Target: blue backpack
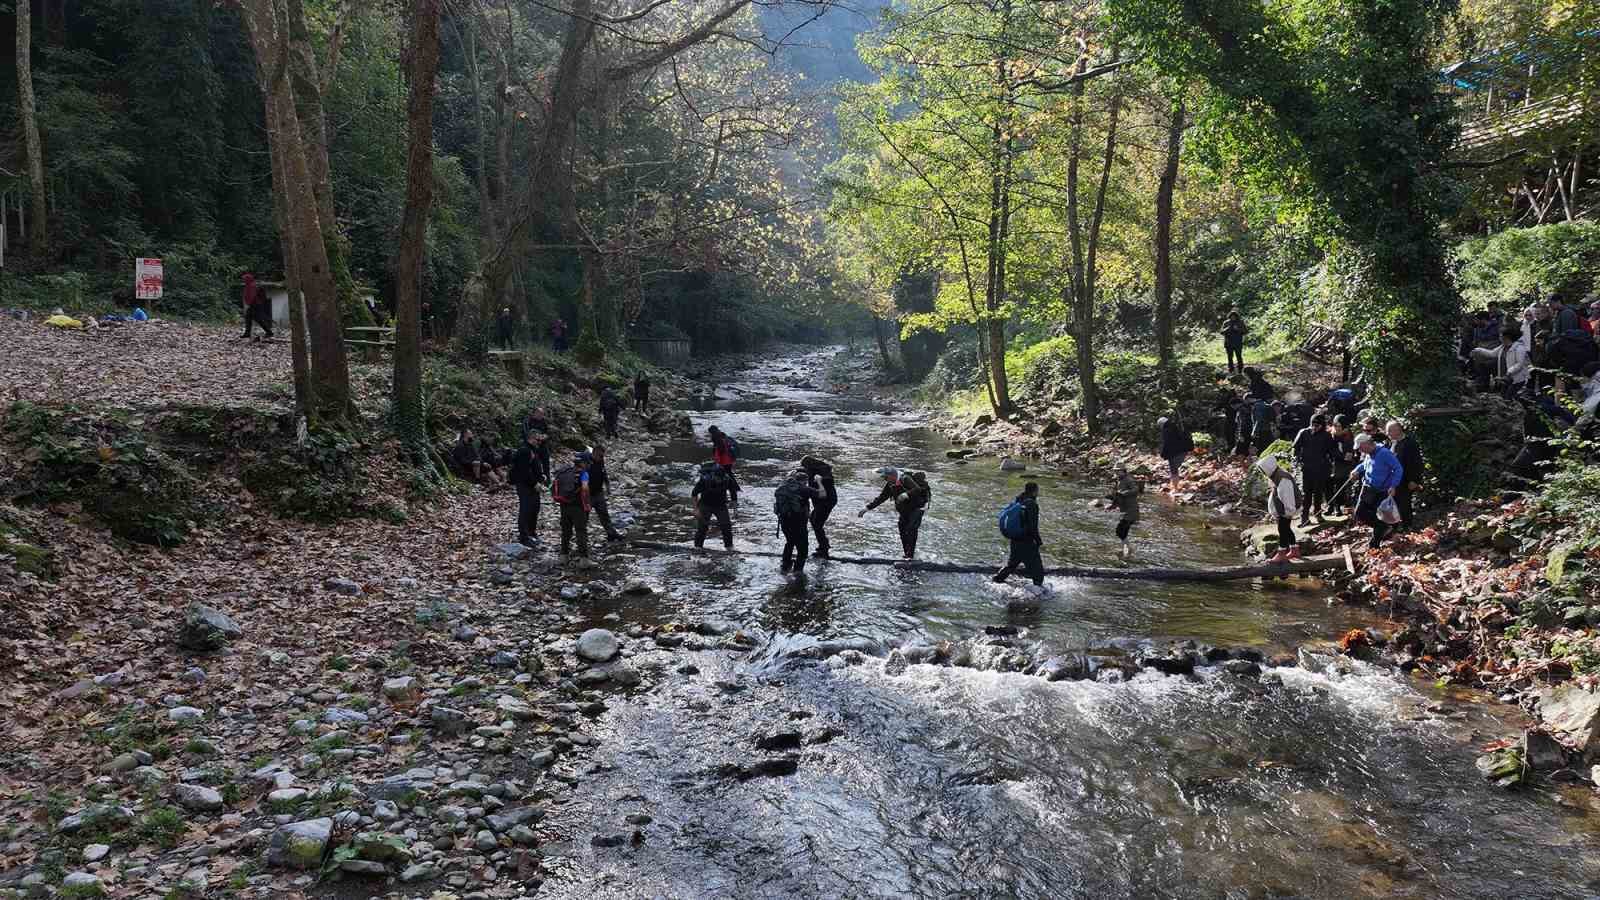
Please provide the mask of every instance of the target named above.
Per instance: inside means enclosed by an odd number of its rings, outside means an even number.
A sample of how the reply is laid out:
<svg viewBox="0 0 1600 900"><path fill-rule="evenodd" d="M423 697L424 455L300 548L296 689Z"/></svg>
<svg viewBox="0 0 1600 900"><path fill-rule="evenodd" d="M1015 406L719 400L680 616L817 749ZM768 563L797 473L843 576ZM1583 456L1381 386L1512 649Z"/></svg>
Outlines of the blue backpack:
<svg viewBox="0 0 1600 900"><path fill-rule="evenodd" d="M1023 530L1023 520L1025 508L1021 500L1012 500L998 515L998 526L1001 533L1004 537L1014 540L1020 540L1026 537Z"/></svg>

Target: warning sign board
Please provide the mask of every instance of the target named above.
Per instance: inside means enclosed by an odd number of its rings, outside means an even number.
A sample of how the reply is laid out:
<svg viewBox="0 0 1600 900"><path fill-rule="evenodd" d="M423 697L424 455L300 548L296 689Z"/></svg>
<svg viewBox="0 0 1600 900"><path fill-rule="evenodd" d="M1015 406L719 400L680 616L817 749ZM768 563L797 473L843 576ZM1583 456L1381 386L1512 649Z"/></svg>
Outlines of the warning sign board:
<svg viewBox="0 0 1600 900"><path fill-rule="evenodd" d="M139 300L155 300L162 298L163 284L163 273L162 260L158 258L137 258L135 274L135 297Z"/></svg>

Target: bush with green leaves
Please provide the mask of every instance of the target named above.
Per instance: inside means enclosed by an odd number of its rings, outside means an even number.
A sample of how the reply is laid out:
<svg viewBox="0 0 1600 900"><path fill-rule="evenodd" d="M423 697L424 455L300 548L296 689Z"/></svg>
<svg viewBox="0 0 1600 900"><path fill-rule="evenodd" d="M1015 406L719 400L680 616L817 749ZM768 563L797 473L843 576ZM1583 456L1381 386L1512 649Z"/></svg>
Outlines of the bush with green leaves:
<svg viewBox="0 0 1600 900"><path fill-rule="evenodd" d="M303 445L291 445L264 455L246 466L240 476L245 486L281 515L315 521L329 521L366 514L364 496L368 481L363 464L365 450L359 436L329 428L310 431Z"/></svg>
<svg viewBox="0 0 1600 900"><path fill-rule="evenodd" d="M1600 222L1573 222L1506 230L1491 236L1465 241L1454 250L1454 260L1458 267L1457 281L1469 308L1481 308L1491 302L1521 303L1556 292L1574 302L1596 287L1596 273L1600 271Z"/></svg>
<svg viewBox="0 0 1600 900"><path fill-rule="evenodd" d="M78 501L120 537L140 543L169 546L182 542L201 512L196 496L196 481L182 463L148 443L137 430L114 418L94 418L72 406L51 407L18 400L8 408L0 435L18 455L21 465L0 481L0 493L20 503L48 503Z"/></svg>

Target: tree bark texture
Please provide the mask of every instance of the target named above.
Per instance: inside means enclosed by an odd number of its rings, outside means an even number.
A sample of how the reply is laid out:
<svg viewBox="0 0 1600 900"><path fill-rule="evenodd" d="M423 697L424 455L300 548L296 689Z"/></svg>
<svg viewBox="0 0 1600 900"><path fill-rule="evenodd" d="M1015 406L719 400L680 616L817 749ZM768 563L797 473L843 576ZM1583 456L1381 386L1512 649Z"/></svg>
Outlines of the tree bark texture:
<svg viewBox="0 0 1600 900"><path fill-rule="evenodd" d="M298 262L293 257L294 242L285 240L281 243L284 256L285 285L288 297L289 323L293 378L297 413L310 417L315 405L311 384L304 305L300 282ZM289 231L289 216L286 201L287 176L283 154L272 154L271 166L274 220L280 234L287 235ZM269 93L265 98L266 118L269 123L278 120L273 96Z"/></svg>
<svg viewBox="0 0 1600 900"><path fill-rule="evenodd" d="M1155 264L1155 306L1154 313L1159 363L1163 367L1171 367L1175 358L1172 300L1173 282L1171 259L1173 200L1179 168L1185 117L1185 105L1181 98L1173 103L1169 125L1165 166L1160 178L1156 200L1156 222L1154 240Z"/></svg>
<svg viewBox="0 0 1600 900"><path fill-rule="evenodd" d="M412 33L406 62L409 85L407 104L407 182L396 274L396 344L394 356L394 397L398 437L412 448L425 447L428 439L421 385L420 306L427 223L432 205L433 171L432 129L434 86L439 61L439 24L441 0L412 0L410 14Z"/></svg>
<svg viewBox="0 0 1600 900"><path fill-rule="evenodd" d="M286 16L275 0L241 0L264 94L271 94L267 109L275 118L267 124L269 148L275 161L282 159L287 227L281 238L294 246L285 252L286 263L294 262L306 304L313 402L312 421L345 419L352 411L347 360L337 302L337 290L328 259L291 82Z"/></svg>
<svg viewBox="0 0 1600 900"><path fill-rule="evenodd" d="M37 259L48 255L48 224L47 201L41 141L36 118L36 105L31 66L31 0L16 0L16 62L19 114L25 144L27 172L30 186L31 219L28 224L30 251Z"/></svg>

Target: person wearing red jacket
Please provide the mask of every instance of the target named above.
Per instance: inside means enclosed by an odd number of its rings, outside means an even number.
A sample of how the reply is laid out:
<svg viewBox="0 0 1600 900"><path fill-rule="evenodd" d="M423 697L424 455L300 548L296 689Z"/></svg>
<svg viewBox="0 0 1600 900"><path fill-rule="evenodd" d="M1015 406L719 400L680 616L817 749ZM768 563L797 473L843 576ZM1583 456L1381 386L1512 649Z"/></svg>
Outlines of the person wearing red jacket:
<svg viewBox="0 0 1600 900"><path fill-rule="evenodd" d="M270 302L263 292L257 286L253 274L246 271L243 275L243 290L242 301L244 309L245 329L242 338L247 339L252 338L252 326L258 323L267 340L272 338L272 322L270 312Z"/></svg>
<svg viewBox="0 0 1600 900"><path fill-rule="evenodd" d="M723 471L729 482L730 506L738 507L738 496L740 489L734 473L734 466L736 459L736 443L716 426L711 426L708 430L712 442L713 460Z"/></svg>

